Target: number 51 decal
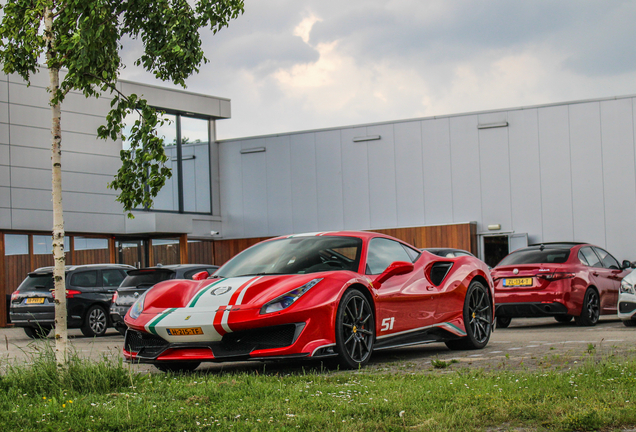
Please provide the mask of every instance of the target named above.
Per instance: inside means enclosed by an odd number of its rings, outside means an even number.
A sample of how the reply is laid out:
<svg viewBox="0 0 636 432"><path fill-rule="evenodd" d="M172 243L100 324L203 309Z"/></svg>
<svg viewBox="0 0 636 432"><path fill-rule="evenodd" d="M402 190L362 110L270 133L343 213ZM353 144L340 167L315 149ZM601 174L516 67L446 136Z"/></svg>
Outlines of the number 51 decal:
<svg viewBox="0 0 636 432"><path fill-rule="evenodd" d="M389 317L391 318L386 318L382 320L381 331L385 331L392 330L393 328L395 318L393 317Z"/></svg>

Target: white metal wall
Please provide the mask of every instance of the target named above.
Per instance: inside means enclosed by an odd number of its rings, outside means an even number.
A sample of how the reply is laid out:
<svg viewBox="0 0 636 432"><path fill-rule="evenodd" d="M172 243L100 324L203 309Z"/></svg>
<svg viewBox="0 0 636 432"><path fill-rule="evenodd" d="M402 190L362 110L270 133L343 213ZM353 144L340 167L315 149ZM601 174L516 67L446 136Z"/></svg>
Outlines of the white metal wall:
<svg viewBox="0 0 636 432"><path fill-rule="evenodd" d="M636 260L636 183L634 129L636 122L633 97L618 98L396 122L224 141L220 141L221 202L224 238L271 236L304 231L387 228L478 221L478 231L485 231L488 224L501 224L501 231L528 232L530 242L553 241L588 241L606 248L620 259ZM508 121L508 127L479 129L478 125ZM380 140L353 142L353 137L380 135ZM242 154L239 150L265 147L267 152Z"/></svg>

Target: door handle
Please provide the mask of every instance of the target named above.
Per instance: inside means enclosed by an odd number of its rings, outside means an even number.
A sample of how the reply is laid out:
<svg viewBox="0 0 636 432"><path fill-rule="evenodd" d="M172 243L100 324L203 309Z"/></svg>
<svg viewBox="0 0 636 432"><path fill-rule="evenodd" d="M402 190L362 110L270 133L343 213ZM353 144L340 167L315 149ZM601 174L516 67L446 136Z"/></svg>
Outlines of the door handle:
<svg viewBox="0 0 636 432"><path fill-rule="evenodd" d="M436 289L432 286L427 286L426 289L428 291L432 291Z"/></svg>
<svg viewBox="0 0 636 432"><path fill-rule="evenodd" d="M595 276L599 276L599 273L595 272L593 272L591 273Z"/></svg>

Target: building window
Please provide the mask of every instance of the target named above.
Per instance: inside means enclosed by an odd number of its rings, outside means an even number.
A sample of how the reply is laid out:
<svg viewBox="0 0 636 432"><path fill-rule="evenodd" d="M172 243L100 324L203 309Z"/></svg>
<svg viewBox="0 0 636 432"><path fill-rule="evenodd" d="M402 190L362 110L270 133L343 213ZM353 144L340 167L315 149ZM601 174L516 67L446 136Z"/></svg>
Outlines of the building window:
<svg viewBox="0 0 636 432"><path fill-rule="evenodd" d="M210 150L209 120L185 115L178 113L165 113L163 118L169 121L157 130L158 136L163 139L165 151L168 158L166 165L172 170L172 177L166 181L165 185L154 200L153 210L186 213L211 213ZM129 148L129 144L124 140L122 144L124 149ZM127 122L135 122L132 116ZM127 127L123 133L126 135Z"/></svg>

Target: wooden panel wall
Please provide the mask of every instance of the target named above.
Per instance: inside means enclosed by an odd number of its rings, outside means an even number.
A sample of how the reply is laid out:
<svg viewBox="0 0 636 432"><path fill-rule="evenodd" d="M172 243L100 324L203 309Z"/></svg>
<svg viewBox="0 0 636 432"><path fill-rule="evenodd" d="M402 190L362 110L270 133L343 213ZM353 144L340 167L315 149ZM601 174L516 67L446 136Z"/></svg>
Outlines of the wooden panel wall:
<svg viewBox="0 0 636 432"><path fill-rule="evenodd" d="M155 264L169 265L172 264L180 264L180 248L179 244L175 243L176 244L156 245L152 246L154 261Z"/></svg>
<svg viewBox="0 0 636 432"><path fill-rule="evenodd" d="M79 250L74 252L74 265L80 265L102 263L110 263L110 253L109 249L95 249L93 250Z"/></svg>
<svg viewBox="0 0 636 432"><path fill-rule="evenodd" d="M373 231L392 236L420 248L445 247L463 249L477 255L478 252L477 247L476 224L467 223L465 224L459 224L403 228L380 230Z"/></svg>
<svg viewBox="0 0 636 432"><path fill-rule="evenodd" d="M215 242L211 241L201 240L201 241L188 242L188 262L194 264L215 264L215 257L214 253L215 247L214 248Z"/></svg>

